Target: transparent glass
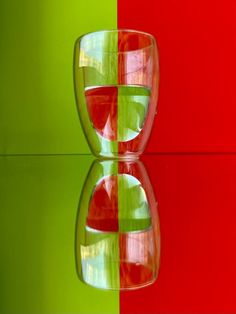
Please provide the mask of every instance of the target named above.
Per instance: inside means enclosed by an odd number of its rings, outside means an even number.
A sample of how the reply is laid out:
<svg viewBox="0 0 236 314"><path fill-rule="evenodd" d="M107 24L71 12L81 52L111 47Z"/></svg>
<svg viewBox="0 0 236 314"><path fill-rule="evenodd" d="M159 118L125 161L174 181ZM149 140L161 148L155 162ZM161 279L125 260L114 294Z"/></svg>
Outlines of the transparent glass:
<svg viewBox="0 0 236 314"><path fill-rule="evenodd" d="M121 290L141 288L154 282L158 275L160 256L160 226L157 209L157 204L152 187L145 169L143 165L140 161L112 161L108 160L98 161L98 160L93 163L85 182L79 203L76 226L75 249L77 273L81 281L96 288Z"/></svg>
<svg viewBox="0 0 236 314"><path fill-rule="evenodd" d="M82 126L89 145L94 155L98 157L114 157L125 158L129 157L134 158L139 156L143 152L151 131L156 110L158 96L159 76L159 67L157 46L155 39L152 35L138 31L120 29L122 30L109 30L90 33L78 38L75 44L74 61L74 83L77 106Z"/></svg>

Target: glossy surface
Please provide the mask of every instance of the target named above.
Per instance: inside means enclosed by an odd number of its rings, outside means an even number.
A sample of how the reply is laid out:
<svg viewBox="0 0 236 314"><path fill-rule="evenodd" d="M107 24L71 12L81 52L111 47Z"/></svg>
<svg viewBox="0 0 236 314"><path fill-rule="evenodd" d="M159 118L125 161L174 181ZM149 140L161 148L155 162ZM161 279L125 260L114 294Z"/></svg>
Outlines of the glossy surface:
<svg viewBox="0 0 236 314"><path fill-rule="evenodd" d="M159 204L159 210L162 245L160 270L158 279L153 285L141 290L132 291L128 293L120 292L120 314L144 314L148 313L153 314L185 314L206 313L213 314L224 313L231 314L236 312L235 292L236 288L236 252L235 248L236 238L236 155L212 154L198 154L194 155L188 154L172 155L144 156L143 160L153 185Z"/></svg>
<svg viewBox="0 0 236 314"><path fill-rule="evenodd" d="M231 314L236 312L235 292L236 288L236 253L235 249L236 237L236 195L236 155L213 154L160 155L143 156L142 159L152 183L157 198L161 232L161 259L159 276L154 284L140 290L120 292L96 289L81 283L76 272L74 243L75 239L76 217L83 185L93 157L83 156L56 156L0 157L0 189L1 209L0 213L1 273L0 312L6 314L22 313L27 314L37 313L42 314L60 313L97 314L129 313L146 314L180 314L184 313L193 314L217 314L222 313ZM141 280L137 277L138 267L131 272L128 264L119 268L125 284ZM142 271L143 277L149 279L150 273Z"/></svg>
<svg viewBox="0 0 236 314"><path fill-rule="evenodd" d="M9 314L66 314L70 313L89 314L95 313L102 314L119 314L119 292L97 290L82 283L77 277L75 259L75 237L76 217L81 190L92 161L92 156L20 156L18 157L0 157L0 164L0 245L1 249L0 268L0 313Z"/></svg>
<svg viewBox="0 0 236 314"><path fill-rule="evenodd" d="M143 164L139 161L110 161L112 160L100 161L98 160L93 163L89 172L82 191L78 208L76 227L75 252L76 256L76 265L79 279L87 284L97 288L121 290L141 288L153 282L157 277L159 269L160 253L160 227L157 209L157 205L151 184Z"/></svg>

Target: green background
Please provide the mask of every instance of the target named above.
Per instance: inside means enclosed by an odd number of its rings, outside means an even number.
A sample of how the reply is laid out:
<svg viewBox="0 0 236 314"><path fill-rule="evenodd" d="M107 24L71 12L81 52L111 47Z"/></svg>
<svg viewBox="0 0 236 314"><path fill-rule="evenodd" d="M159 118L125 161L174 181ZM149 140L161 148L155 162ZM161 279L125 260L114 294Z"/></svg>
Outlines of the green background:
<svg viewBox="0 0 236 314"><path fill-rule="evenodd" d="M117 5L116 0L70 0L66 1L58 0L43 0L39 1L23 0L19 1L13 0L0 0L0 27L1 31L0 52L0 65L1 69L0 86L0 154L56 154L89 153L89 149L82 132L75 103L73 83L73 49L76 38L85 33L101 29L111 29L117 27Z"/></svg>
<svg viewBox="0 0 236 314"><path fill-rule="evenodd" d="M0 313L11 314L119 314L119 293L114 291L105 291L92 288L79 281L76 273L74 247L76 217L80 193L88 170L92 161L92 156L59 156L0 156L0 248L1 252L0 267ZM55 154L73 154L90 152L82 132L76 108L73 83L73 52L75 39L85 33L100 29L117 28L116 13L116 0L84 1L76 0L43 0L39 1L23 0L0 0L0 27L1 31L0 52L0 155Z"/></svg>
<svg viewBox="0 0 236 314"><path fill-rule="evenodd" d="M0 248L1 252L0 267L0 314L119 314L119 291L108 291L93 288L82 283L76 274L75 246L76 219L80 195L86 176L92 161L92 156L6 156L0 158L0 198L1 202L0 219Z"/></svg>

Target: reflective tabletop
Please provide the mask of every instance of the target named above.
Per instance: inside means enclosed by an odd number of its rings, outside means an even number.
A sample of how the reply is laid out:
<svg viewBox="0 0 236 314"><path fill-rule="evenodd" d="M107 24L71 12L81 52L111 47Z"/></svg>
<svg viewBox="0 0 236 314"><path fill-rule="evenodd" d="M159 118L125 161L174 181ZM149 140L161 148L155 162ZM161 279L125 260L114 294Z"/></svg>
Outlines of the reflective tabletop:
<svg viewBox="0 0 236 314"><path fill-rule="evenodd" d="M10 156L0 157L0 247L1 251L0 268L0 314L7 314L157 314L236 313L235 291L236 285L236 154L158 154L143 156L140 161L96 161L89 155Z"/></svg>

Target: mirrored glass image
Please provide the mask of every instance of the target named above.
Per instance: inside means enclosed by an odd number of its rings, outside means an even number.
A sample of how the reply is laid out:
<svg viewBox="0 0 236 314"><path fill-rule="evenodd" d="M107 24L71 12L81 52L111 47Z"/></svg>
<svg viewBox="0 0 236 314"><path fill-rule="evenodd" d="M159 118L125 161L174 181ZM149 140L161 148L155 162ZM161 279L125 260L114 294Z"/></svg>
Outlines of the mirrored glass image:
<svg viewBox="0 0 236 314"><path fill-rule="evenodd" d="M76 225L75 247L76 265L78 276L81 281L96 288L121 290L141 288L154 282L158 275L160 260L160 224L157 209L157 204L150 180L144 166L141 161L96 160L92 165L85 182L79 202Z"/></svg>

